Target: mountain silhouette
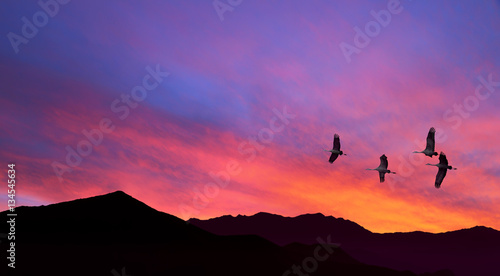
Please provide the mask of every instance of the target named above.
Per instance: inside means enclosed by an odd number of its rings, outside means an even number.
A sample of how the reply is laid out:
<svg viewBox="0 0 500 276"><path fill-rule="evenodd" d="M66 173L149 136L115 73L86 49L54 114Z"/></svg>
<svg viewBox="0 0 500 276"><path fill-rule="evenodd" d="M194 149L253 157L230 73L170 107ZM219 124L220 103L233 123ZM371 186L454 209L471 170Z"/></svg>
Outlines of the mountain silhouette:
<svg viewBox="0 0 500 276"><path fill-rule="evenodd" d="M252 216L224 216L207 220L189 219L190 223L215 234L222 235L240 235L255 234L282 246L293 243L313 244L317 236L331 235L333 241L341 244L344 251L357 260L364 263L400 270L408 270L419 273L439 270L444 268L452 270L456 275L500 275L500 268L498 264L500 257L500 232L494 229L480 226L467 229L436 234L421 232L397 233L373 233L351 221L320 214L308 214L295 217L287 217L266 213L258 213Z"/></svg>
<svg viewBox="0 0 500 276"><path fill-rule="evenodd" d="M281 246L254 234L232 235L217 235L201 229L176 217L156 210L120 191L109 194L44 206L16 208L15 243L16 260L15 269L8 268L6 258L2 258L1 275L130 275L138 276L156 275L291 275L293 266L308 264L309 271L314 267L312 275L417 275L409 271L401 271L362 263L350 256L341 248L329 246L327 236L308 244L297 242ZM0 251L5 252L11 244L1 235ZM0 233L9 233L8 223L1 223ZM452 275L449 270L435 272L424 275ZM313 262L320 251L324 260ZM8 211L0 213L6 220Z"/></svg>
<svg viewBox="0 0 500 276"><path fill-rule="evenodd" d="M371 232L351 221L340 218L326 217L320 213L303 215L292 218L262 212L251 216L223 216L207 220L190 219L189 222L207 231L221 235L242 235L252 233L265 238L279 245L286 245L290 243L297 242L308 244L314 243L317 236L330 234L338 241L347 242L351 240L359 240L369 236Z"/></svg>

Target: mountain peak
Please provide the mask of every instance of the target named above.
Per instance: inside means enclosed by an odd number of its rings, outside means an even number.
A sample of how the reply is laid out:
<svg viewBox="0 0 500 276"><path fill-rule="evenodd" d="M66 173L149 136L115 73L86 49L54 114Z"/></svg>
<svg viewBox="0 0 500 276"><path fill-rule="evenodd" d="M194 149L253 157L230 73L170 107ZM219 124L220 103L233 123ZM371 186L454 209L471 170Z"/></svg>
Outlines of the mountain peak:
<svg viewBox="0 0 500 276"><path fill-rule="evenodd" d="M92 198L112 198L125 200L126 199L132 199L137 200L131 196L123 191L121 190L116 190L116 191L105 194L87 198L87 199Z"/></svg>
<svg viewBox="0 0 500 276"><path fill-rule="evenodd" d="M305 213L307 214L303 214L296 217L296 218L301 217L306 217L315 218L322 219L320 218L325 218L326 216L321 213Z"/></svg>
<svg viewBox="0 0 500 276"><path fill-rule="evenodd" d="M93 199L101 201L102 200L108 202L112 202L115 204L128 204L133 203L137 204L139 203L142 205L147 206L146 204L140 201L128 194L123 191L119 190L106 194L88 198L89 199ZM148 208L150 208L149 205Z"/></svg>
<svg viewBox="0 0 500 276"><path fill-rule="evenodd" d="M131 196L121 190L117 190L115 191L104 195L112 195L127 196Z"/></svg>

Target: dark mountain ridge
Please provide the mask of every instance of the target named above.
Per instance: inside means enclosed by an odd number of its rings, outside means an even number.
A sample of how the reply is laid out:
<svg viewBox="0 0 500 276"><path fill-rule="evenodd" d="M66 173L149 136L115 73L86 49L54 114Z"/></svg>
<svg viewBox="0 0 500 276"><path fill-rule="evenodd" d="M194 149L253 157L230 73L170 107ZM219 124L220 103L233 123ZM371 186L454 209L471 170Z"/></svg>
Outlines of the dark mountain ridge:
<svg viewBox="0 0 500 276"><path fill-rule="evenodd" d="M0 275L121 275L124 268L126 275L142 276L147 275L285 275L295 266L301 267L321 250L326 259L317 261L313 271L314 275L417 275L408 271L401 271L365 264L354 259L340 248L333 249L329 247L327 237L323 237L325 241L307 245L296 243L286 246L280 246L255 234L231 235L217 235L201 229L176 217L156 210L122 192L120 191L105 195L59 203L46 206L16 208L15 243L16 269L7 268L7 259L3 258L0 270ZM5 252L11 244L1 235L0 251ZM9 233L8 223L0 224L0 233ZM429 275L450 275L449 271L440 271ZM8 210L0 213L6 220ZM327 247L331 252L325 255Z"/></svg>
<svg viewBox="0 0 500 276"><path fill-rule="evenodd" d="M340 243L343 250L355 259L364 263L387 267L399 270L410 270L419 273L447 268L452 270L458 275L500 275L500 269L497 264L500 259L500 232L494 229L482 226L436 234L418 231L405 233L374 233L351 221L320 214L307 214L294 217L286 217L261 212L251 216L224 216L207 220L189 219L190 223L215 234L224 235L234 235L255 234L282 246L293 243L313 244L317 236L324 236L331 235L333 242Z"/></svg>

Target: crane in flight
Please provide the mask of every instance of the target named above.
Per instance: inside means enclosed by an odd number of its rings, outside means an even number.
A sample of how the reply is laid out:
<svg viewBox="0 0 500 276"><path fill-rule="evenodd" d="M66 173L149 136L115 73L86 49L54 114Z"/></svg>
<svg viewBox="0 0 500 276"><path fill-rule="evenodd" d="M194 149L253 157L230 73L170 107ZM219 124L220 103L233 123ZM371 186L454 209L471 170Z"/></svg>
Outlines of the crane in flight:
<svg viewBox="0 0 500 276"><path fill-rule="evenodd" d="M334 135L333 148L330 150L325 150L323 151L331 152L331 155L329 159L329 163L333 163L338 157L340 155L348 155L344 153L340 149L340 140L339 135L335 133Z"/></svg>
<svg viewBox="0 0 500 276"><path fill-rule="evenodd" d="M381 157L380 155L380 164L377 168L373 169L365 169L368 170L375 170L379 172L380 182L381 183L385 181L385 174L388 173L396 174L396 172L392 172L386 168L388 168L388 162L387 158L384 153Z"/></svg>
<svg viewBox="0 0 500 276"><path fill-rule="evenodd" d="M441 185L445 176L446 176L447 170L454 170L458 169L453 167L448 165L448 161L445 154L442 151L439 156L439 161L441 161L437 164L432 164L428 163L425 165L436 166L439 168L435 181L435 187L439 189Z"/></svg>
<svg viewBox="0 0 500 276"><path fill-rule="evenodd" d="M424 151L413 151L413 153L422 153L432 158L433 156L437 156L438 154L439 153L435 152L435 133L436 131L434 127L431 127L428 133L426 145L426 147Z"/></svg>

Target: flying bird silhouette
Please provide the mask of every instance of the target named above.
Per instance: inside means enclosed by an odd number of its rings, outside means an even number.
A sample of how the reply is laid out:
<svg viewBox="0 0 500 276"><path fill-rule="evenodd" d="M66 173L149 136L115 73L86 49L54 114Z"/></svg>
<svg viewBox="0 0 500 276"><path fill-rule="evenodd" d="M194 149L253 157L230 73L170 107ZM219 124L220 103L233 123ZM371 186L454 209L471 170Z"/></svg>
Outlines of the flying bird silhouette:
<svg viewBox="0 0 500 276"><path fill-rule="evenodd" d="M435 152L435 133L436 131L434 127L431 127L428 133L426 147L424 151L413 151L413 153L424 153L425 155L431 157L439 155L437 154L439 153Z"/></svg>
<svg viewBox="0 0 500 276"><path fill-rule="evenodd" d="M454 170L458 169L453 167L448 165L448 161L445 154L442 151L439 156L439 164L432 164L428 163L425 165L436 166L439 168L438 172L436 176L435 185L436 188L440 188L441 185L445 176L446 176L447 170Z"/></svg>
<svg viewBox="0 0 500 276"><path fill-rule="evenodd" d="M375 170L379 172L380 182L381 183L385 181L385 174L388 173L396 174L396 172L391 172L391 171L387 169L388 165L388 160L384 153L381 157L380 155L380 164L377 168L373 169L365 169L368 170Z"/></svg>
<svg viewBox="0 0 500 276"><path fill-rule="evenodd" d="M323 150L329 152L331 152L332 153L329 159L329 163L333 163L337 158L340 155L348 155L344 153L340 149L340 139L338 134L334 134L333 148L330 150Z"/></svg>

